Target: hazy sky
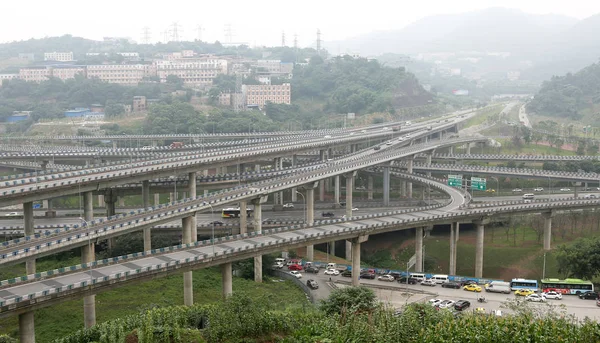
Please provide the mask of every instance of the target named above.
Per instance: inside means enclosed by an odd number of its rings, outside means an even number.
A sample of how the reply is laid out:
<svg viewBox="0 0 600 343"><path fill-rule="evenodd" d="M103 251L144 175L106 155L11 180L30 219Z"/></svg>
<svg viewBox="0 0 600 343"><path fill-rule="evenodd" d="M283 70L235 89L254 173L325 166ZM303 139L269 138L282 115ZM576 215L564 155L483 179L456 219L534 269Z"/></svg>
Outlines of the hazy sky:
<svg viewBox="0 0 600 343"><path fill-rule="evenodd" d="M457 13L493 7L503 7L520 9L526 12L540 14L555 13L582 19L600 12L600 1L582 0L561 1L557 0L444 0L426 1L378 0L367 1L345 0L302 0L298 1L244 0L215 1L211 0L168 0L164 1L116 0L87 1L83 0L32 0L26 1L2 0L2 14L0 21L0 42L67 34L93 39L101 39L105 36L130 37L140 43L144 27L149 27L152 42L163 40L163 32L178 21L180 36L186 39L198 38L198 25L203 26L202 39L211 42L217 40L225 41L225 25L231 24L234 42L246 42L252 45L281 45L282 30L286 35L286 45L293 45L294 34L298 35L299 46L315 46L317 27L321 30L325 48L328 42L346 38L376 30L397 29L428 15Z"/></svg>

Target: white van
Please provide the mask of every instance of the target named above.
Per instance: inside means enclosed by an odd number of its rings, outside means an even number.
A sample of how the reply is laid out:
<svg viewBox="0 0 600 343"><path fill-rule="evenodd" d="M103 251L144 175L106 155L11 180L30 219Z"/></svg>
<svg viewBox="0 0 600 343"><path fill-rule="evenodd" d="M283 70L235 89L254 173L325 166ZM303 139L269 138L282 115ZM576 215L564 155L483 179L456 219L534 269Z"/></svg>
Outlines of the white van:
<svg viewBox="0 0 600 343"><path fill-rule="evenodd" d="M442 284L448 282L449 280L448 275L440 274L436 275L433 275L431 278L434 282L438 284Z"/></svg>
<svg viewBox="0 0 600 343"><path fill-rule="evenodd" d="M283 258L276 258L275 261L275 263L280 263L285 264L285 261L287 261Z"/></svg>
<svg viewBox="0 0 600 343"><path fill-rule="evenodd" d="M531 193L526 193L528 194L523 194L522 198L525 199L530 199L530 200L534 199L535 195Z"/></svg>
<svg viewBox="0 0 600 343"><path fill-rule="evenodd" d="M412 273L411 272L410 277L415 279L419 281L419 282L425 280L426 280L425 274L421 273Z"/></svg>
<svg viewBox="0 0 600 343"><path fill-rule="evenodd" d="M510 283L506 282L498 281L492 281L490 284L485 287L486 292L494 292L499 293L510 294L511 290Z"/></svg>

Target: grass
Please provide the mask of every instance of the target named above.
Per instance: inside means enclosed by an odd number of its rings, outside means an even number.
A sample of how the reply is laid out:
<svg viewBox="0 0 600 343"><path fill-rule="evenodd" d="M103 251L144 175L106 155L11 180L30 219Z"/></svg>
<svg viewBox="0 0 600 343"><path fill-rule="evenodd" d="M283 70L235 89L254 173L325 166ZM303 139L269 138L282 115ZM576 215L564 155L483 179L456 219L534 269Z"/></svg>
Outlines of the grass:
<svg viewBox="0 0 600 343"><path fill-rule="evenodd" d="M476 112L476 115L466 121L465 120L464 128L466 128L479 125L485 122L490 118L500 113L504 106L503 104L498 104L498 105L486 107L481 109Z"/></svg>
<svg viewBox="0 0 600 343"><path fill-rule="evenodd" d="M576 152L557 148L544 145L531 143L520 146L515 146L510 139L495 139L502 144L501 148L488 147L478 148L471 148L471 153L476 154L516 154L522 155L525 154L552 155L571 156L576 155Z"/></svg>
<svg viewBox="0 0 600 343"><path fill-rule="evenodd" d="M96 314L98 323L136 313L154 306L170 306L183 304L183 278L181 273L142 283L130 285L96 295ZM35 315L36 337L38 342L50 342L55 339L62 337L83 327L83 300L73 300L36 311ZM306 298L302 291L291 282L273 282L267 280L260 285L251 280L234 277L233 282L233 290L245 290L251 297L268 296L271 303L282 309L299 305L306 304ZM221 288L221 273L215 268L194 271L193 276L194 302L203 304L221 301L222 297ZM18 337L18 317L0 318L0 334L7 334L13 337Z"/></svg>

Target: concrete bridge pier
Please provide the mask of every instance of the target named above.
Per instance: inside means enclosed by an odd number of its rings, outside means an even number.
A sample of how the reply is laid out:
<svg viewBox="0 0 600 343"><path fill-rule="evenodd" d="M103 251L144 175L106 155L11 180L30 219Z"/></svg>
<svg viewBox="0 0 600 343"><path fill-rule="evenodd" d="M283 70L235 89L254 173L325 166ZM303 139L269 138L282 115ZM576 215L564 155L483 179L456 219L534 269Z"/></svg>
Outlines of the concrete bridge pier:
<svg viewBox="0 0 600 343"><path fill-rule="evenodd" d="M360 260L361 256L360 252L361 243L368 241L368 235L364 236L360 236L351 240L352 258L352 271L351 269L352 277L352 286L360 286L359 278L361 269L360 266Z"/></svg>
<svg viewBox="0 0 600 343"><path fill-rule="evenodd" d="M95 295L88 295L83 298L84 316L84 322L85 328L90 328L96 324ZM84 220L88 223L93 220L93 193L89 191L83 194ZM82 247L81 253L82 263L90 263L95 261L95 243L91 241L89 243ZM90 282L92 277L90 270Z"/></svg>
<svg viewBox="0 0 600 343"><path fill-rule="evenodd" d="M476 227L476 237L475 272L475 278L482 278L483 272L483 264L484 242L484 227L488 221L484 219L474 220L473 223Z"/></svg>
<svg viewBox="0 0 600 343"><path fill-rule="evenodd" d="M352 216L353 202L352 191L354 188L354 178L358 172L355 171L350 173L345 174L346 182L346 218L351 218ZM351 242L346 240L345 243L346 244L345 249L345 258L349 261L352 257L352 251L353 251Z"/></svg>
<svg viewBox="0 0 600 343"><path fill-rule="evenodd" d="M160 203L160 194L158 193L154 193L153 196L154 199L153 200L154 206L158 206Z"/></svg>
<svg viewBox="0 0 600 343"><path fill-rule="evenodd" d="M554 213L555 212L552 211L548 212L543 212L542 215L544 219L543 243L543 247L545 251L547 251L551 249L551 237L552 219L553 215L554 217Z"/></svg>
<svg viewBox="0 0 600 343"><path fill-rule="evenodd" d="M409 157L407 163L407 172L412 175L413 171L414 155L413 155ZM412 198L413 191L412 182L407 182L407 196L408 198Z"/></svg>
<svg viewBox="0 0 600 343"><path fill-rule="evenodd" d="M389 206L390 200L390 167L386 165L387 166L383 166L383 205L385 206Z"/></svg>
<svg viewBox="0 0 600 343"><path fill-rule="evenodd" d="M340 193L341 189L340 180L340 175L336 175L334 178L334 205L337 209L340 203Z"/></svg>
<svg viewBox="0 0 600 343"><path fill-rule="evenodd" d="M184 289L184 305L189 306L193 306L193 284L192 271L187 271L183 273ZM192 228L193 216L189 216L182 219L182 225L183 229L182 236L182 243L187 244L192 243Z"/></svg>
<svg viewBox="0 0 600 343"><path fill-rule="evenodd" d="M297 202L297 197L296 190L297 192L297 187L293 187L291 190L291 202L293 203ZM292 156L292 167L298 166L297 165L297 156L298 155L294 154Z"/></svg>
<svg viewBox="0 0 600 343"><path fill-rule="evenodd" d="M189 173L188 174L188 189L189 197L194 199L197 195L197 173L195 172L191 172ZM198 238L197 229L197 224L196 213L194 213L191 220L191 230L192 242L196 242Z"/></svg>
<svg viewBox="0 0 600 343"><path fill-rule="evenodd" d="M458 222L454 222L451 224L450 239L450 251L449 274L452 275L456 275L457 248L458 238L458 234L460 223Z"/></svg>
<svg viewBox="0 0 600 343"><path fill-rule="evenodd" d="M264 196L257 199L253 199L252 203L254 206L253 218L254 220L254 228L255 232L260 233L262 232L262 204L267 201L268 196ZM254 266L255 282L262 283L262 255L254 256Z"/></svg>
<svg viewBox="0 0 600 343"><path fill-rule="evenodd" d="M124 196L118 196L118 206L121 208L125 207L125 201Z"/></svg>
<svg viewBox="0 0 600 343"><path fill-rule="evenodd" d="M56 212L57 211L53 210L52 198L48 198L50 199L44 200L43 208L44 206L47 210L45 212L45 217L48 218L56 218Z"/></svg>
<svg viewBox="0 0 600 343"><path fill-rule="evenodd" d="M432 162L432 156L434 153L434 151L432 151L426 154L426 162L427 166L431 166ZM425 173L427 176L431 176L431 172L429 171Z"/></svg>
<svg viewBox="0 0 600 343"><path fill-rule="evenodd" d="M424 228L422 227L419 227L415 228L415 257L416 255L415 270L417 272L423 272L423 238L424 232L423 234Z"/></svg>
<svg viewBox="0 0 600 343"><path fill-rule="evenodd" d="M35 334L34 315L34 311L29 311L31 312L26 312L19 315L19 343L35 343Z"/></svg>
<svg viewBox="0 0 600 343"><path fill-rule="evenodd" d="M97 196L98 206L98 207L102 208L106 206L105 203L104 199L104 195L100 194Z"/></svg>
<svg viewBox="0 0 600 343"><path fill-rule="evenodd" d="M150 207L149 200L149 192L150 194L149 181L145 179L142 183L142 198L143 206L145 209L149 207ZM152 249L151 246L151 228L144 228L143 233L144 251L148 251Z"/></svg>
<svg viewBox="0 0 600 343"><path fill-rule="evenodd" d="M31 236L35 234L34 227L34 221L33 202L27 202L23 204L24 218L24 236ZM35 258L26 261L26 275L35 274L36 270L36 262Z"/></svg>
<svg viewBox="0 0 600 343"><path fill-rule="evenodd" d="M310 187L306 189L306 207L307 205L306 212L307 217L306 220L306 225L314 225L314 188ZM312 261L314 260L314 245L308 245L306 248L306 256L307 260Z"/></svg>
<svg viewBox="0 0 600 343"><path fill-rule="evenodd" d="M240 203L239 201L240 213L240 234L248 233L247 232L247 218L248 220L247 211L247 202L245 201L241 201Z"/></svg>
<svg viewBox="0 0 600 343"><path fill-rule="evenodd" d="M466 154L469 155L471 154L471 145L470 143L466 143Z"/></svg>
<svg viewBox="0 0 600 343"><path fill-rule="evenodd" d="M373 200L373 179L372 175L369 175L368 177L368 181L367 192L368 200Z"/></svg>
<svg viewBox="0 0 600 343"><path fill-rule="evenodd" d="M223 297L224 299L232 295L232 264L231 262L229 263L225 263L221 265L222 283L222 287Z"/></svg>

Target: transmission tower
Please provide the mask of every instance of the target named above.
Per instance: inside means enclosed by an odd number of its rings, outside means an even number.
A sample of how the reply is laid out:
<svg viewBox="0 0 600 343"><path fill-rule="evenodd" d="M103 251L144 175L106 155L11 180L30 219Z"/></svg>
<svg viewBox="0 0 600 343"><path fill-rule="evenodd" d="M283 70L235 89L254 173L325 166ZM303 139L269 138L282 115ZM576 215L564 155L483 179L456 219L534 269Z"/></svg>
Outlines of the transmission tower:
<svg viewBox="0 0 600 343"><path fill-rule="evenodd" d="M317 54L321 55L320 54L321 46L321 33L320 29L317 29Z"/></svg>
<svg viewBox="0 0 600 343"><path fill-rule="evenodd" d="M173 22L171 31L172 37L172 41L178 42L179 40L180 35L182 32L182 30L180 26L177 22Z"/></svg>
<svg viewBox="0 0 600 343"><path fill-rule="evenodd" d="M161 34L163 37L163 43L165 44L169 42L169 37L168 39L169 35L168 37L169 33L169 31L167 28L166 30L161 32Z"/></svg>
<svg viewBox="0 0 600 343"><path fill-rule="evenodd" d="M298 46L298 35L296 34L294 34L294 48L297 52Z"/></svg>
<svg viewBox="0 0 600 343"><path fill-rule="evenodd" d="M202 26L200 25L199 24L196 28L198 37L197 36L198 41L202 41L202 33L204 30Z"/></svg>
<svg viewBox="0 0 600 343"><path fill-rule="evenodd" d="M233 42L232 41L232 38L233 36L231 24L226 24L225 27L225 40L229 43Z"/></svg>
<svg viewBox="0 0 600 343"><path fill-rule="evenodd" d="M142 36L142 40L143 44L150 44L151 39L151 35L150 28L148 27L144 27L143 29Z"/></svg>
<svg viewBox="0 0 600 343"><path fill-rule="evenodd" d="M282 47L285 47L286 46L285 35L285 31L282 31Z"/></svg>

